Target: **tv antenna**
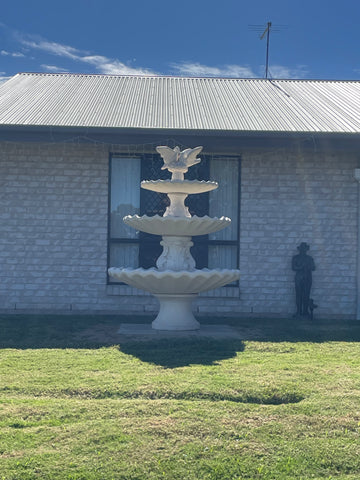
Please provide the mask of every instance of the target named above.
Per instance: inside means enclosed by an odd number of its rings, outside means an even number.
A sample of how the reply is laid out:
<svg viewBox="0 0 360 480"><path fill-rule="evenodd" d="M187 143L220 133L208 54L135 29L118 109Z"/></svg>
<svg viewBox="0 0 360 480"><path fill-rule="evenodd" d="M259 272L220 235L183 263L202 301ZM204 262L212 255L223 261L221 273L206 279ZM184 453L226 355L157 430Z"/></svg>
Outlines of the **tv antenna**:
<svg viewBox="0 0 360 480"><path fill-rule="evenodd" d="M260 33L260 40L263 40L266 36L266 51L265 74L265 78L268 79L269 77L269 55L270 33L273 32L279 32L281 28L286 27L286 25L273 25L272 22L267 22L267 23L264 30L264 25L249 25L250 29Z"/></svg>
<svg viewBox="0 0 360 480"><path fill-rule="evenodd" d="M267 22L267 26L262 35L260 37L260 41L261 39L262 41L266 34L267 39L266 54L266 62L265 77L267 80L268 76L268 72L269 54L269 45L270 33L272 25L272 22Z"/></svg>

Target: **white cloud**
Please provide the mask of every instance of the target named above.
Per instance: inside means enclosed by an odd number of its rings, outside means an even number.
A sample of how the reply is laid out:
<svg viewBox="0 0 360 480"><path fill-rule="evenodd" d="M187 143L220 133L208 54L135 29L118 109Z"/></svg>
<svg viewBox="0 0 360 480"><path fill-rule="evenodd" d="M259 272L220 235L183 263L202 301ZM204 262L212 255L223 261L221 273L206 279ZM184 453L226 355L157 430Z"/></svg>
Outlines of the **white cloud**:
<svg viewBox="0 0 360 480"><path fill-rule="evenodd" d="M1 74L0 79L0 85L4 83L11 78L13 77L9 76L2 76ZM5 72L0 72L3 73Z"/></svg>
<svg viewBox="0 0 360 480"><path fill-rule="evenodd" d="M32 50L38 50L55 56L91 66L98 72L103 74L118 75L157 75L157 73L149 69L132 67L116 58L111 58L101 55L96 55L86 51L78 49L68 45L52 42L38 36L30 35L24 35L17 33L17 38L23 47ZM248 65L227 64L225 65L211 66L196 62L184 62L170 64L173 73L185 76L220 77L241 78L263 78L265 69L264 66L259 66L254 69ZM269 77L276 79L306 78L308 74L306 65L297 65L293 67L278 65L270 65L269 72ZM55 72L66 72L67 70L49 63L41 65L45 70ZM25 54L18 52L9 52L5 50L1 50L0 55L23 56Z"/></svg>
<svg viewBox="0 0 360 480"><path fill-rule="evenodd" d="M20 57L24 57L25 55L23 53L19 52L9 52L5 50L1 50L0 53L3 56Z"/></svg>
<svg viewBox="0 0 360 480"><path fill-rule="evenodd" d="M198 63L198 62L193 63L189 62L183 62L181 63L174 63L170 66L175 70L175 72L181 75L197 76L220 77L247 78L252 78L256 76L252 69L248 66L234 65L226 65L218 67L212 67Z"/></svg>
<svg viewBox="0 0 360 480"><path fill-rule="evenodd" d="M36 49L41 50L47 52L51 54L76 60L78 59L81 53L80 51L70 46L64 45L54 42L49 42L45 40L27 40L23 38L20 40L22 44L31 49Z"/></svg>
<svg viewBox="0 0 360 480"><path fill-rule="evenodd" d="M85 56L78 59L81 61L93 65L100 72L105 74L120 75L156 75L155 72L146 69L130 67L116 59L110 59L104 56L96 55L91 56Z"/></svg>
<svg viewBox="0 0 360 480"><path fill-rule="evenodd" d="M306 65L299 65L294 67L290 67L278 65L273 65L269 67L270 77L274 79L300 79L308 77L308 71Z"/></svg>
<svg viewBox="0 0 360 480"><path fill-rule="evenodd" d="M69 71L61 67L59 67L52 65L42 64L41 67L45 70L49 72L56 73L66 73Z"/></svg>
<svg viewBox="0 0 360 480"><path fill-rule="evenodd" d="M82 51L70 46L61 44L54 42L50 42L43 39L21 39L22 44L31 49L36 49L61 57L70 59L76 62L82 62L94 66L100 73L109 74L148 75L156 75L156 73L147 69L130 67L117 59L113 59L100 55L90 55L89 52ZM51 65L47 65L43 68L52 67Z"/></svg>
<svg viewBox="0 0 360 480"><path fill-rule="evenodd" d="M264 67L259 67L258 72L262 71L261 75L255 72L250 66L245 65L226 65L214 67L215 66L209 66L196 62L184 62L180 63L173 63L171 66L176 73L182 75L194 76L215 77L249 78L263 78ZM276 79L285 79L306 78L308 71L306 65L298 65L294 67L291 67L279 65L272 65L269 69L269 77Z"/></svg>

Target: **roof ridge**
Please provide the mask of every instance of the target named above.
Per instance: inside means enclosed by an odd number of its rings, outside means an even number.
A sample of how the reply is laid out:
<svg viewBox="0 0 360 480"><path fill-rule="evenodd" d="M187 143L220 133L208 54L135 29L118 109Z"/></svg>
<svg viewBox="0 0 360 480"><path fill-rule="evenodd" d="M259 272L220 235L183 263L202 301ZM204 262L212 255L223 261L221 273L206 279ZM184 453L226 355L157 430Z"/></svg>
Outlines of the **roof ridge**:
<svg viewBox="0 0 360 480"><path fill-rule="evenodd" d="M80 77L125 78L142 78L163 79L167 78L172 79L195 80L207 80L238 81L275 82L290 82L319 83L358 83L360 80L352 79L315 79L293 78L274 78L244 77L232 77L210 76L191 76L169 75L145 74L111 74L91 73L69 72L19 72L15 75L26 76L26 75L33 76L50 76L59 77L63 76Z"/></svg>

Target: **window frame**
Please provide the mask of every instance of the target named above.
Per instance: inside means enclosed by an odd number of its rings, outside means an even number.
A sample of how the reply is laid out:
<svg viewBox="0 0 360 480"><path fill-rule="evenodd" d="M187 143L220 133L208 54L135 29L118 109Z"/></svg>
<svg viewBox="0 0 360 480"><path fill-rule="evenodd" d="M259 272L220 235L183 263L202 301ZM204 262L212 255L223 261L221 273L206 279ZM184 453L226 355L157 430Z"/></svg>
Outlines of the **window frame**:
<svg viewBox="0 0 360 480"><path fill-rule="evenodd" d="M111 250L111 246L115 244L134 244L139 245L139 261L140 259L140 250L141 236L134 238L111 237L111 209L112 187L112 163L115 158L128 158L138 159L140 163L139 196L141 189L140 185L144 162L147 158L157 156L157 154L147 153L140 154L136 153L120 152L110 152L108 166L108 226L107 249L107 268L111 267L110 262ZM194 236L192 240L196 246L232 246L236 246L236 260L237 264L236 268L238 268L240 263L240 230L241 208L241 155L202 155L202 158L206 158L209 166L213 158L218 160L225 159L237 160L238 164L237 195L237 238L233 240L215 240L210 239L206 236L198 237ZM107 285L126 285L122 282L111 281L107 273ZM229 287L239 287L239 280L225 286ZM145 214L140 211L140 216ZM139 198L140 204L141 209L141 201Z"/></svg>

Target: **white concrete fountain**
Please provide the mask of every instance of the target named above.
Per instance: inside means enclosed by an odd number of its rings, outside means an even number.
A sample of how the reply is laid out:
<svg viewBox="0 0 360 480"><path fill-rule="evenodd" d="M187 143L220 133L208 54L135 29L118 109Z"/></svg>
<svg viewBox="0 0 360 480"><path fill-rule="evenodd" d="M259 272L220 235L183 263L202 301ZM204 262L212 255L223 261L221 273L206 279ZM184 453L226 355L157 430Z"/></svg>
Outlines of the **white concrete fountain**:
<svg viewBox="0 0 360 480"><path fill-rule="evenodd" d="M160 146L156 149L164 161L163 169L168 169L172 174L172 180L142 181L141 187L149 190L167 194L170 200L170 204L163 216L156 215L151 217L134 215L124 217L124 222L137 230L156 235L162 235L162 241L163 251L156 263L156 268L145 269L109 268L109 275L117 280L151 293L157 297L160 303L160 309L156 318L152 323L152 328L158 330L172 330L182 331L199 329L200 325L192 313L192 303L200 292L220 287L238 279L240 275L239 269L196 269L194 260L189 249L193 246L192 236L209 234L221 230L230 225L231 221L228 217L215 218L191 216L184 202L188 195L208 192L218 187L217 182L209 181L192 181L184 180L184 175L192 165L198 164L201 160L197 158L203 147L198 147L181 151L178 146L174 149L164 146Z"/></svg>

